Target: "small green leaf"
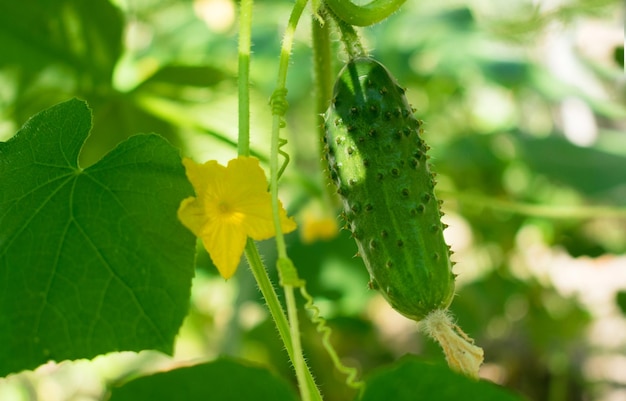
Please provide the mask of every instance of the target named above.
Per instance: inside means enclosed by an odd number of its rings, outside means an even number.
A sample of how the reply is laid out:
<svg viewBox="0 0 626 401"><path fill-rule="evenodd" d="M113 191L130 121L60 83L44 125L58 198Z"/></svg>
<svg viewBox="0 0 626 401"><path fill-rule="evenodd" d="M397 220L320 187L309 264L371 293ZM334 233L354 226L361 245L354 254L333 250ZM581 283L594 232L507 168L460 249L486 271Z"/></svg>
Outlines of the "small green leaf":
<svg viewBox="0 0 626 401"><path fill-rule="evenodd" d="M89 132L91 121L90 111L84 102L71 100L37 114L8 142L0 144L0 375L35 367L49 360L88 358L111 351L154 349L171 353L174 338L187 311L193 272L194 238L177 220L176 211L181 199L192 194L176 149L158 135L140 135L132 137L119 145L96 164L83 170L77 164L79 151Z"/></svg>
<svg viewBox="0 0 626 401"><path fill-rule="evenodd" d="M286 382L265 369L229 359L219 359L211 363L182 368L141 378L113 390L110 401L140 401L169 400L202 401L206 400L219 401L261 400L284 401L296 401L295 393Z"/></svg>
<svg viewBox="0 0 626 401"><path fill-rule="evenodd" d="M446 366L431 364L421 361L416 358L407 356L401 359L395 364L379 371L366 380L366 388L359 401L378 401L382 400L405 401L447 401L470 400L493 401L522 401L522 398L492 383L484 381L476 381L451 371Z"/></svg>

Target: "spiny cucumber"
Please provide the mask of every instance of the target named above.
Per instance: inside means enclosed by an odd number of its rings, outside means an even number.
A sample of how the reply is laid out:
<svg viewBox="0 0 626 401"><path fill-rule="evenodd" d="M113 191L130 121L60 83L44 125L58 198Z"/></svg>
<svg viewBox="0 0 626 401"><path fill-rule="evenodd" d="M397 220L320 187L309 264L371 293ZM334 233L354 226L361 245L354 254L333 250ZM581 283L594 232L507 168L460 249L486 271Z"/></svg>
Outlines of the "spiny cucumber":
<svg viewBox="0 0 626 401"><path fill-rule="evenodd" d="M341 71L335 85L332 102L325 115L326 137L325 151L331 176L343 201L343 217L357 244L359 251L371 276L370 287L380 290L392 307L408 318L419 321L435 310L445 310L451 302L454 294L454 277L451 267L449 248L444 241L440 205L433 191L435 184L434 175L430 171L427 153L428 147L422 138L421 122L415 118L402 89L383 65L370 58L356 58L348 62Z"/></svg>

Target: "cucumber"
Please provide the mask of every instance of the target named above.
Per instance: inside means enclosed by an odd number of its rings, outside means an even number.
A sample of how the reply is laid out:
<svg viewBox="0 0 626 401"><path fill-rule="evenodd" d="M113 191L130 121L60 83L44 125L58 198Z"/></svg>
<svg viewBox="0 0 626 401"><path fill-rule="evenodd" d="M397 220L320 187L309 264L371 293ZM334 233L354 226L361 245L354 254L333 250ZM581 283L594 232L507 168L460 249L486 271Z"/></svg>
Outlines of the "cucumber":
<svg viewBox="0 0 626 401"><path fill-rule="evenodd" d="M435 184L434 175L430 171L427 153L428 147L422 138L421 121L415 118L402 88L383 65L370 58L356 58L348 62L341 71L335 85L331 104L325 115L325 152L330 175L343 202L343 218L356 241L359 252L371 276L370 288L378 289L394 309L410 319L420 321L432 311L447 309L454 295L454 276L450 259L450 251L444 240L440 204L433 191Z"/></svg>

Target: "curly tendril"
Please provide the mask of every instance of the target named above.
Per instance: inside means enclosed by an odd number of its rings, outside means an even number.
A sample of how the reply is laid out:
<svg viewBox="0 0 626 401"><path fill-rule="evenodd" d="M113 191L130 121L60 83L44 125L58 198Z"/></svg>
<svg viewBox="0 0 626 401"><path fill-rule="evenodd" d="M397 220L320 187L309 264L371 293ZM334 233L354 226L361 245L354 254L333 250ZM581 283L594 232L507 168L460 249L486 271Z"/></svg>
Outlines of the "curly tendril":
<svg viewBox="0 0 626 401"><path fill-rule="evenodd" d="M367 26L375 24L385 19L399 9L406 0L374 0L367 4L363 5L356 5L350 0L324 0L328 7L342 20L351 25L360 26Z"/></svg>
<svg viewBox="0 0 626 401"><path fill-rule="evenodd" d="M357 379L358 372L356 368L345 366L341 361L336 351L330 341L330 337L333 331L326 325L326 321L321 315L319 308L315 305L312 296L307 292L305 285L299 286L302 297L306 300L305 308L312 313L311 320L316 326L317 332L321 334L322 343L333 363L336 369L347 376L345 384L355 389L361 389L365 383Z"/></svg>
<svg viewBox="0 0 626 401"><path fill-rule="evenodd" d="M272 115L276 115L281 117L281 123L280 128L284 128L285 124L283 118L288 108L288 103L286 99L287 91L289 91L285 88L277 88L275 90L270 98L270 106L272 111Z"/></svg>
<svg viewBox="0 0 626 401"><path fill-rule="evenodd" d="M299 278L297 271L292 261L288 258L279 258L276 265L279 275L281 285L284 286L288 285L300 289L300 293L306 302L304 306L311 314L311 320L314 324L317 332L321 334L321 338L323 346L331 359L336 369L347 376L345 383L352 388L361 389L365 384L357 379L358 372L356 368L345 366L341 361L336 351L330 341L330 337L333 331L326 325L326 321L321 315L319 308L315 305L312 297L306 289L306 282Z"/></svg>
<svg viewBox="0 0 626 401"><path fill-rule="evenodd" d="M276 115L280 117L280 121L279 128L285 128L286 124L283 118L288 108L288 103L286 99L287 92L287 88L279 88L275 90L270 99L270 106L272 111L272 115ZM282 149L288 142L286 139L278 137L278 154L282 156L284 160L279 169L276 177L279 179L282 175L290 161L290 155Z"/></svg>

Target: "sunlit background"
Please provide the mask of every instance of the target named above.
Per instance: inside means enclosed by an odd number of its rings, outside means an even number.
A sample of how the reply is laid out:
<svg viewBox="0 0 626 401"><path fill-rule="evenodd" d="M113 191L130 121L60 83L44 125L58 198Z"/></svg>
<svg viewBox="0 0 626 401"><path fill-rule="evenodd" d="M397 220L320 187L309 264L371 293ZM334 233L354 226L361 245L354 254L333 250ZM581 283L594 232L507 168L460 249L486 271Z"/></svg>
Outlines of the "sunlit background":
<svg viewBox="0 0 626 401"><path fill-rule="evenodd" d="M460 325L486 350L482 376L539 401L626 401L626 91L624 67L624 4L618 0L438 0L408 0L402 10L381 24L360 30L366 47L407 87L407 96L423 120L449 228L445 232L459 276L453 309ZM237 3L231 0L111 0L120 13L107 14L106 0L93 1L89 10L77 6L78 0L39 1L40 8L1 5L29 23L55 25L58 34L25 42L13 25L0 30L5 56L0 55L0 141L10 138L31 115L74 96L87 100L94 112L94 128L80 158L83 166L92 164L124 138L138 132L159 132L195 160L216 159L224 163L236 154L237 113ZM341 227L334 199L329 199L321 168L311 69L310 12L298 28L288 79L287 147L291 160L281 184L281 197L299 223L299 232L289 236L289 253L333 330L333 341L344 360L366 374L409 352L434 360L444 359L438 347L418 333L416 324L395 313L377 293L367 289L368 276L361 260L353 258L357 247ZM231 354L255 361L291 379L291 367L245 262L232 280L221 280L204 250L199 250L190 311L178 337L174 359L152 352L111 354L88 361L53 363L0 380L0 400L106 400L106 386L148 372ZM275 86L280 40L293 2L258 0L253 17L252 92L252 149L259 158L267 161L271 115L267 102ZM352 399L355 393L344 385L344 377L334 370L303 310L304 350L328 401ZM266 263L273 266L272 241L260 244ZM336 34L336 71L346 58Z"/></svg>

